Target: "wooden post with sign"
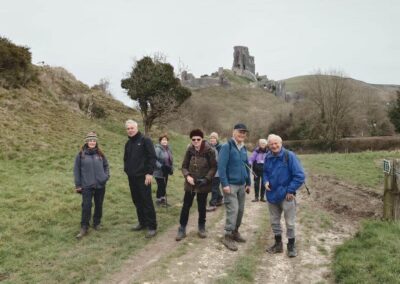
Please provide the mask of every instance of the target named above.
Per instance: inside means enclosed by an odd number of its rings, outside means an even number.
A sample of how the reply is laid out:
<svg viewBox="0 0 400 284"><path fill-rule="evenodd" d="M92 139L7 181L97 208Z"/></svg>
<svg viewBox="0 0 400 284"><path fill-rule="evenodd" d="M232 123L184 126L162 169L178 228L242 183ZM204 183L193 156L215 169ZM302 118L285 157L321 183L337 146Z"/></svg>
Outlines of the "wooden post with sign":
<svg viewBox="0 0 400 284"><path fill-rule="evenodd" d="M383 164L384 170L384 193L383 200L384 204L383 209L383 218L387 220L400 220L400 160L394 160L390 161L385 159Z"/></svg>

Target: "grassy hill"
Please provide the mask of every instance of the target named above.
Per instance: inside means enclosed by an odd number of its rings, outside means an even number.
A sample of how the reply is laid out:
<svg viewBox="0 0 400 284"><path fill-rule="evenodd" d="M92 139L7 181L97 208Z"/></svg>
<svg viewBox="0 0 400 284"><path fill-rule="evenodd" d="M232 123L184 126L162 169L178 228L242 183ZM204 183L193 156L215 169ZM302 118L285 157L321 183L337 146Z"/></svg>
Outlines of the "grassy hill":
<svg viewBox="0 0 400 284"><path fill-rule="evenodd" d="M350 78L349 79L353 87L357 90L362 94L372 94L379 97L386 102L390 101L395 98L396 94L396 90L400 90L400 86L398 85L371 84L358 80ZM313 75L304 75L302 76L298 76L290 78L284 80L286 85L286 90L290 92L298 92L302 90L307 82L307 80Z"/></svg>
<svg viewBox="0 0 400 284"><path fill-rule="evenodd" d="M240 121L244 123L250 128L250 139L254 141L259 138L267 136L269 125L283 114L289 113L293 106L274 96L273 94L258 88L253 88L247 85L234 84L236 85L224 88L220 87L212 87L192 91L192 95L181 107L176 117L177 119L168 126L181 133L186 133L191 129L195 127L202 127L208 133L213 131L217 131L225 137L230 137L233 125Z"/></svg>
<svg viewBox="0 0 400 284"><path fill-rule="evenodd" d="M128 230L136 222L136 214L130 197L127 179L124 173L122 164L123 148L126 138L124 122L128 117L139 120L140 114L101 92L92 90L61 68L44 67L38 69L40 81L26 88L10 90L0 89L0 181L0 280L11 283L44 283L67 282L72 283L98 280L105 274L116 269L125 258L148 242L142 234L134 234ZM95 130L99 137L99 144L103 149L110 163L111 178L107 186L104 204L103 230L99 232L91 231L89 237L77 243L74 236L80 230L81 196L74 192L73 176L72 171L74 159L86 134L89 130ZM164 207L157 209L160 231L177 222L180 207L173 207L166 211ZM182 180L176 168L176 173L170 181L168 197L171 204L179 204L182 194ZM104 108L105 118L89 118L84 104L88 99L99 107ZM188 142L179 135L172 133L171 145L176 154L183 152ZM176 166L181 162L179 155L176 155Z"/></svg>

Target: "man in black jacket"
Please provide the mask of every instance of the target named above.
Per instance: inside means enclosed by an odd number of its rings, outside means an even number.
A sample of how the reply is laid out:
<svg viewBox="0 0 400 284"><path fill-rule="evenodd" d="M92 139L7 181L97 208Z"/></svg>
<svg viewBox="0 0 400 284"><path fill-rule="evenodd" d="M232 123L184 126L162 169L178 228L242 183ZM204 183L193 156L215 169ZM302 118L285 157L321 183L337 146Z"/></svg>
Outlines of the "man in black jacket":
<svg viewBox="0 0 400 284"><path fill-rule="evenodd" d="M139 223L132 229L135 231L139 231L147 228L148 230L146 237L150 238L155 236L157 228L156 214L152 200L151 187L152 177L156 162L156 156L153 144L150 138L146 137L139 132L137 122L128 119L125 124L129 139L125 145L124 160L124 170L128 177L132 200L136 207L137 215Z"/></svg>

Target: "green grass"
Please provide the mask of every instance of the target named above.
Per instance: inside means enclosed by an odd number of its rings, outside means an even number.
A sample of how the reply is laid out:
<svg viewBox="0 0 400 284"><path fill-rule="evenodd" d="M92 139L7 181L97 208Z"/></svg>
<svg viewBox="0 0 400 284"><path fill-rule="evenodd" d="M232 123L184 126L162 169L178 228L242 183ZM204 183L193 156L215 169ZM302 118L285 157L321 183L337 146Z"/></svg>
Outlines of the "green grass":
<svg viewBox="0 0 400 284"><path fill-rule="evenodd" d="M374 220L368 220L364 222L363 226L353 239L347 241L342 245L338 247L335 253L333 266L336 282L341 283L400 283L400 244L399 240L400 230L400 223L393 223ZM340 154L336 153L330 154L302 155L301 159L306 169L310 170L314 173L318 173L335 177L352 184L357 184L370 187L374 189L378 192L383 193L383 182L382 159L400 158L400 151L395 151L391 152L381 151L379 152L368 152L345 154ZM320 222L328 228L330 227L330 220L321 215ZM321 254L326 253L326 249L321 245L317 248ZM311 216L306 215L302 216L307 220L314 221Z"/></svg>
<svg viewBox="0 0 400 284"><path fill-rule="evenodd" d="M0 125L2 132L0 139L0 278L6 283L15 283L96 282L105 275L118 269L124 260L151 241L144 238L145 232L134 233L129 230L132 225L136 223L136 211L131 199L127 178L123 170L123 148L127 139L123 123L128 118L138 119L138 113L109 98L99 94L95 95L95 101L105 107L108 115L105 119L88 119L79 109L76 101L84 90L77 81L74 91L69 96L59 90L59 85L50 79L48 85L39 86L36 91L24 89L9 91L0 88ZM74 239L80 228L81 204L81 196L75 193L72 172L74 160L86 134L89 130L95 130L99 137L99 143L109 160L111 177L106 189L103 217L103 229L98 232L91 230L88 236L81 241ZM175 155L175 173L169 181L168 190L168 200L173 206L167 209L157 207L157 216L160 232L173 225L178 223L181 201L183 193L183 180L178 169L188 141L181 136L172 133L170 142ZM156 187L155 183L152 189L155 193Z"/></svg>
<svg viewBox="0 0 400 284"><path fill-rule="evenodd" d="M0 191L0 214L2 218L0 225L0 273L8 276L7 280L13 283L34 282L54 282L65 281L73 283L98 280L105 274L118 268L122 261L149 242L144 237L144 233L133 233L128 230L136 222L136 214L131 199L127 179L122 166L123 146L126 140L122 126L115 124L116 134L101 130L100 124L97 128L102 133L100 142L110 163L111 179L107 186L104 204L103 230L99 232L91 230L89 236L78 242L74 237L79 229L81 196L74 193L72 170L74 158L77 152L77 145L70 144L70 149L57 149L27 153L13 160L0 160L0 177L2 181ZM176 206L156 209L160 232L178 222L183 181L177 168L175 174L170 180L168 188L169 203ZM177 153L175 163L179 167L181 158L179 154L183 152L187 144L180 136L172 135L171 144L173 151ZM157 188L153 184L153 192Z"/></svg>
<svg viewBox="0 0 400 284"><path fill-rule="evenodd" d="M224 69L224 74L229 81L230 82L239 85L243 86L247 86L251 83L254 82L248 78L236 75L233 71L226 69Z"/></svg>
<svg viewBox="0 0 400 284"><path fill-rule="evenodd" d="M400 283L400 244L399 240L400 232L400 223L393 223L374 221L364 222L362 230L356 235L354 239L348 241L337 249L334 262L334 270L337 283Z"/></svg>
<svg viewBox="0 0 400 284"><path fill-rule="evenodd" d="M400 158L400 151L383 151L354 153L336 153L324 154L302 155L300 157L304 167L312 172L336 177L353 184L361 185L373 188L378 192L381 192L383 187L383 159Z"/></svg>

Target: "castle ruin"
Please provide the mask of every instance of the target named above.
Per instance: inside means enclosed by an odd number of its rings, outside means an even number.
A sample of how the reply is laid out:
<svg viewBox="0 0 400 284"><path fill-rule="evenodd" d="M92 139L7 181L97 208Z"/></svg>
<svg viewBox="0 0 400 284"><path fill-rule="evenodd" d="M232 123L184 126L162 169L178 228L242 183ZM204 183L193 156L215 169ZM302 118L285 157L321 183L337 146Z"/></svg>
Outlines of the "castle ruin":
<svg viewBox="0 0 400 284"><path fill-rule="evenodd" d="M245 77L253 81L257 81L257 78L255 72L255 60L253 55L252 57L249 53L248 47L242 46L234 46L233 61L232 70L236 75L240 76Z"/></svg>

